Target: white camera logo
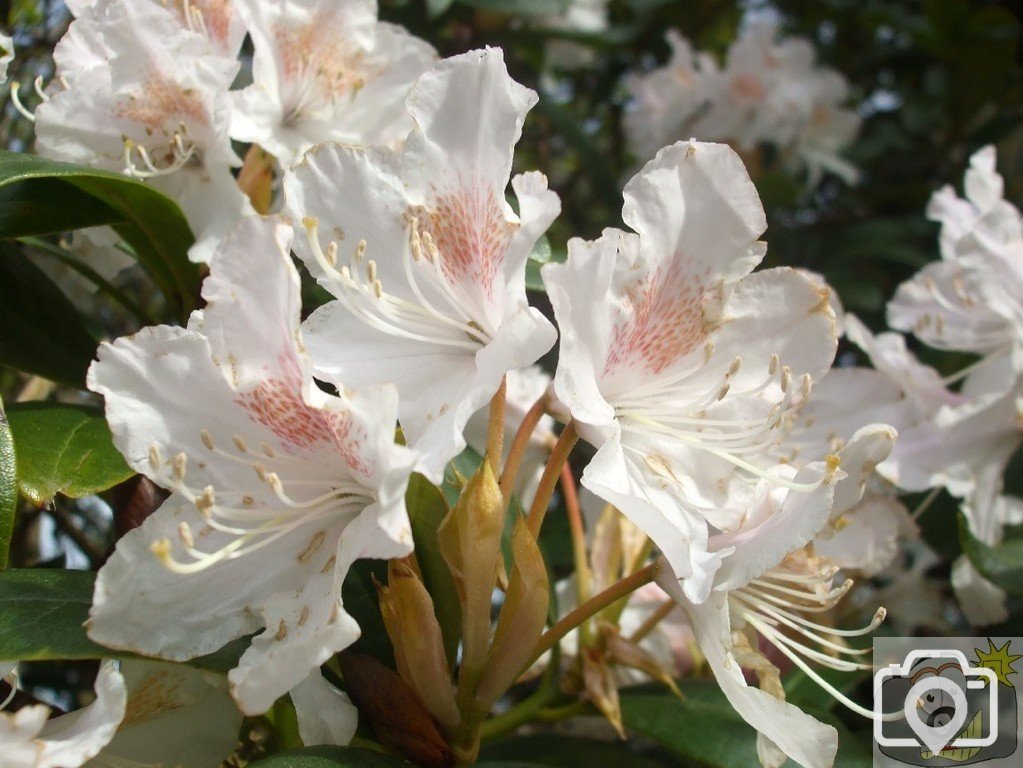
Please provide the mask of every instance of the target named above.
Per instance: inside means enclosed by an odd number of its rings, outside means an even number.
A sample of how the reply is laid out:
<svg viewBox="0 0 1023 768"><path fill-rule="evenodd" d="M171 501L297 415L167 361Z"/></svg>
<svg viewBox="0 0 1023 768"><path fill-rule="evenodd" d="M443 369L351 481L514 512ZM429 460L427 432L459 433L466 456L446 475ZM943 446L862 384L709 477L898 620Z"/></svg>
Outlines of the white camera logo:
<svg viewBox="0 0 1023 768"><path fill-rule="evenodd" d="M954 749L991 746L998 736L997 721L998 714L997 677L991 669L971 666L962 651L951 649L929 650L912 650L901 664L891 664L877 671L874 676L874 737L879 745L889 747L915 747L924 746L937 756L943 748ZM987 734L978 738L953 738L961 731L968 714L966 689L982 689L986 687L988 692L987 710L990 724ZM882 713L882 685L890 678L906 678L912 682L900 713ZM904 718L917 738L899 738L883 734L882 722ZM915 673L913 669L920 660L944 659L951 660L936 669L929 667Z"/></svg>

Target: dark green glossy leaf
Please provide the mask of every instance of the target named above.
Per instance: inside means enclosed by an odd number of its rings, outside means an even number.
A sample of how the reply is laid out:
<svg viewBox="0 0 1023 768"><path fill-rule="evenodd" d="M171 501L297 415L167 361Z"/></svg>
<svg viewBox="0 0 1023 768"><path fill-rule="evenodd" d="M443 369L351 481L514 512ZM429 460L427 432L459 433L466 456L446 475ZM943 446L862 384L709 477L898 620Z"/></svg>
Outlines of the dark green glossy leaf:
<svg viewBox="0 0 1023 768"><path fill-rule="evenodd" d="M361 630L361 635L351 647L352 652L370 655L380 662L392 668L395 666L393 651L379 608L378 595L374 579L385 584L387 571L386 561L365 559L356 561L349 571L342 587L342 598L344 610L356 620Z"/></svg>
<svg viewBox="0 0 1023 768"><path fill-rule="evenodd" d="M23 371L75 387L83 387L86 371L95 354L97 343L87 329L84 320L73 305L47 275L14 247L3 247L0 259L0 362Z"/></svg>
<svg viewBox="0 0 1023 768"><path fill-rule="evenodd" d="M200 276L198 267L188 261L187 252L194 240L186 219L176 203L144 183L126 176L54 161L28 154L0 151L0 239L57 233L84 227L108 224L114 227L136 254L139 261L174 306L182 310L192 309L197 298Z"/></svg>
<svg viewBox="0 0 1023 768"><path fill-rule="evenodd" d="M8 424L2 401L0 399L0 571L7 567L9 550L13 529L18 495L16 459L12 434Z"/></svg>
<svg viewBox="0 0 1023 768"><path fill-rule="evenodd" d="M454 665L461 631L461 616L457 590L449 569L441 553L437 537L437 528L449 511L449 507L441 490L434 486L424 477L417 473L411 477L406 498L406 504L411 523L415 545L415 554L424 578L425 584L433 600L435 613L441 628L449 664Z"/></svg>
<svg viewBox="0 0 1023 768"><path fill-rule="evenodd" d="M755 730L740 718L714 683L700 680L682 680L680 686L685 699L681 700L669 694L650 694L645 687L639 692L624 691L621 699L623 718L627 731L648 737L682 758L710 768L747 768L758 765ZM839 749L834 768L869 768L871 761L869 742L859 739L826 713L812 711L812 715L837 727L839 732Z"/></svg>
<svg viewBox="0 0 1023 768"><path fill-rule="evenodd" d="M55 569L17 569L0 572L0 660L64 660L106 658L139 658L134 654L108 649L89 640L84 626L92 598L95 574L91 572ZM247 644L246 640L237 640L212 654L193 660L188 664L224 673L235 666Z"/></svg>
<svg viewBox="0 0 1023 768"><path fill-rule="evenodd" d="M315 746L282 752L251 763L250 766L261 768L408 768L409 764L403 760L379 752L349 747Z"/></svg>
<svg viewBox="0 0 1023 768"><path fill-rule="evenodd" d="M1013 594L1023 594L1023 539L1014 538L992 547L975 538L970 530L965 516L959 512L959 535L963 550L978 572L994 584Z"/></svg>
<svg viewBox="0 0 1023 768"><path fill-rule="evenodd" d="M582 765L613 765L622 768L660 768L661 763L633 751L627 743L619 743L567 736L551 733L543 733L506 739L485 745L480 753L482 764L493 765L492 761L520 761L529 764L551 766L559 768L577 768Z"/></svg>
<svg viewBox="0 0 1023 768"><path fill-rule="evenodd" d="M34 504L41 505L59 493L74 498L79 498L105 490L135 475L114 446L109 428L102 412L91 408L54 403L27 403L12 405L8 410L8 417L19 460L19 489Z"/></svg>
<svg viewBox="0 0 1023 768"><path fill-rule="evenodd" d="M568 5L568 0L456 0L461 4L481 10L494 11L514 15L557 15L565 11Z"/></svg>

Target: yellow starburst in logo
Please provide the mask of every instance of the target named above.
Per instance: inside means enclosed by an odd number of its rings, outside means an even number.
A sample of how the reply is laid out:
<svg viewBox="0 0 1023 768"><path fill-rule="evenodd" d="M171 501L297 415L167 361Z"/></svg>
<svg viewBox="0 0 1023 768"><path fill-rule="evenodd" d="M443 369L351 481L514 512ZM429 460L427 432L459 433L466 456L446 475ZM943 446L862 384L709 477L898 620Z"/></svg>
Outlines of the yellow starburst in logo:
<svg viewBox="0 0 1023 768"><path fill-rule="evenodd" d="M999 682L1011 688L1015 687L1009 679L1009 675L1019 673L1011 665L1023 657L1023 655L1010 654L1010 641L1006 641L1005 645L1001 647L996 647L992 640L988 638L989 647L987 651L978 648L974 649L978 662L978 666L990 669L995 673Z"/></svg>

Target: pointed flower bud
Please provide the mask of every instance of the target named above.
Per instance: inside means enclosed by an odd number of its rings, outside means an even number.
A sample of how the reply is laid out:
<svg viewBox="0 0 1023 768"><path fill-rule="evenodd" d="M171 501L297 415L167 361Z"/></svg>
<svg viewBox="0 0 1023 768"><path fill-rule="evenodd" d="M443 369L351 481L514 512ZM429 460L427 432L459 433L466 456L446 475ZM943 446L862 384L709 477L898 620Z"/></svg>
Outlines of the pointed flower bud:
<svg viewBox="0 0 1023 768"><path fill-rule="evenodd" d="M467 482L457 503L438 528L438 539L441 552L454 578L462 610L463 659L460 686L470 677L477 675L482 668L489 650L491 597L495 586L501 555L500 541L503 528L504 506L502 493L488 461L484 461L475 475Z"/></svg>
<svg viewBox="0 0 1023 768"><path fill-rule="evenodd" d="M532 657L546 622L549 604L549 581L542 553L521 516L516 522L512 545L515 559L504 604L499 617L491 654L477 693L478 701L488 706L513 684Z"/></svg>
<svg viewBox="0 0 1023 768"><path fill-rule="evenodd" d="M378 585L379 603L385 626L393 646L398 672L416 693L433 716L446 728L452 728L458 724L459 714L455 699L455 692L446 658L442 634L434 612L433 602L422 581L410 566L399 559L389 561L387 586Z"/></svg>

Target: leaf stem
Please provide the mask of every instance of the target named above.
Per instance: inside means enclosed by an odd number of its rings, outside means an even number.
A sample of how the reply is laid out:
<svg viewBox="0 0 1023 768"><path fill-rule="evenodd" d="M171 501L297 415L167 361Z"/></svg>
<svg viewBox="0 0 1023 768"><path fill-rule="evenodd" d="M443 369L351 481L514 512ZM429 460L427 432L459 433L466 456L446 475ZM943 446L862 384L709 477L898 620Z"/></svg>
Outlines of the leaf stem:
<svg viewBox="0 0 1023 768"><path fill-rule="evenodd" d="M655 579L658 571L658 562L653 562L636 572L610 586L606 589L578 606L563 617L541 637L531 660L526 668L586 620Z"/></svg>
<svg viewBox="0 0 1023 768"><path fill-rule="evenodd" d="M500 479L500 488L506 504L510 498L526 449L538 423L546 411L548 403L548 397L545 392L530 408L525 415L511 443L508 455Z"/></svg>
<svg viewBox="0 0 1023 768"><path fill-rule="evenodd" d="M592 580L588 559L584 526L573 473L570 464L566 462L561 469L561 486L571 534L574 564L576 573L577 604L581 605L591 596ZM588 648L591 633L589 621L585 620L580 626L580 645Z"/></svg>
<svg viewBox="0 0 1023 768"><path fill-rule="evenodd" d="M538 535L563 467L579 438L573 419L566 426L554 447L546 465L527 518L527 525L534 538Z"/></svg>

